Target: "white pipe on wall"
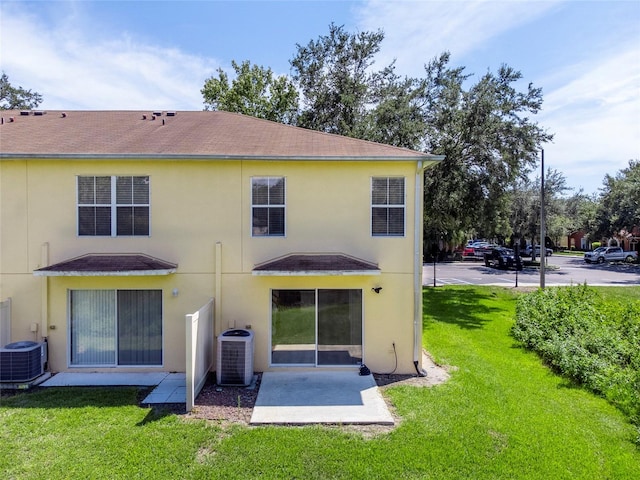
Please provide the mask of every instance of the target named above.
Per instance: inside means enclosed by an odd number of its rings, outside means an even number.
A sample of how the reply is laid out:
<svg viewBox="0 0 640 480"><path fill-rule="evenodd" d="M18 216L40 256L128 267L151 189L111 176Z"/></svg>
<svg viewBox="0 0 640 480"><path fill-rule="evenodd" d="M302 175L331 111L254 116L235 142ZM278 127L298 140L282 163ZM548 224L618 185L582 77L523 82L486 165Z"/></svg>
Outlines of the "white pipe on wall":
<svg viewBox="0 0 640 480"><path fill-rule="evenodd" d="M422 355L422 274L423 214L423 205L422 190L424 170L425 167L422 161L418 161L415 182L415 188L414 195L415 199L414 212L414 346L413 359L416 370L421 373L419 368Z"/></svg>

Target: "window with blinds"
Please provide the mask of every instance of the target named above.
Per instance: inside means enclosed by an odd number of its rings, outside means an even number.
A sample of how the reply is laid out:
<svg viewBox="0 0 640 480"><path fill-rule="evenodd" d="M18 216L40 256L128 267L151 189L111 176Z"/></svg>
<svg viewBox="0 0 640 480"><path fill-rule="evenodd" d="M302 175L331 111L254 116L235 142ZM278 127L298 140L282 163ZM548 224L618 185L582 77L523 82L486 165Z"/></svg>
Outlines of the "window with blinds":
<svg viewBox="0 0 640 480"><path fill-rule="evenodd" d="M405 179L402 177L373 177L371 183L371 232L372 236L405 236Z"/></svg>
<svg viewBox="0 0 640 480"><path fill-rule="evenodd" d="M251 179L252 183L252 236L285 236L285 177L255 177Z"/></svg>
<svg viewBox="0 0 640 480"><path fill-rule="evenodd" d="M83 236L148 236L150 229L150 213L149 186L150 182L148 176L77 176L78 231L78 235Z"/></svg>

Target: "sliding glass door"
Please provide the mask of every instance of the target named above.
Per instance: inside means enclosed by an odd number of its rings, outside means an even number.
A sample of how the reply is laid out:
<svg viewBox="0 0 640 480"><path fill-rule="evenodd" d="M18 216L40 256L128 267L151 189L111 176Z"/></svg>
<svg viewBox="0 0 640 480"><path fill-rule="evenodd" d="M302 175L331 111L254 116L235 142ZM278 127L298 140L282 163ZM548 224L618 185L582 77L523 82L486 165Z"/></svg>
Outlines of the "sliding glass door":
<svg viewBox="0 0 640 480"><path fill-rule="evenodd" d="M72 290L70 294L70 366L160 366L162 362L162 290Z"/></svg>
<svg viewBox="0 0 640 480"><path fill-rule="evenodd" d="M318 351L317 360L318 365L356 365L362 363L362 290L318 290L317 295L318 300L317 315L318 337L317 346Z"/></svg>
<svg viewBox="0 0 640 480"><path fill-rule="evenodd" d="M271 361L272 365L327 366L356 365L362 363L362 291L346 289L321 289L317 290L272 290L272 310Z"/></svg>

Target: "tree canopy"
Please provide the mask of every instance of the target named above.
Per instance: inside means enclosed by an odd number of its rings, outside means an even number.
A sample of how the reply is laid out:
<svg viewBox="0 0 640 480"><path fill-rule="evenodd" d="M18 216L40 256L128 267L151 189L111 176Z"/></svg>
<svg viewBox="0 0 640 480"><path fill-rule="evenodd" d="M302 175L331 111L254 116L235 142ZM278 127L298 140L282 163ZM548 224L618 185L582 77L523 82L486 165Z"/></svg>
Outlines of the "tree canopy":
<svg viewBox="0 0 640 480"><path fill-rule="evenodd" d="M301 127L353 137L362 137L367 110L373 99L373 87L378 82L379 72L372 71L374 56L380 49L380 44L385 35L381 31L353 34L346 32L343 27L331 23L329 27L329 34L310 41L306 46L297 45L297 53L291 61L292 77L302 93L302 105L298 123Z"/></svg>
<svg viewBox="0 0 640 480"><path fill-rule="evenodd" d="M42 95L29 89L29 91L20 86L16 87L12 86L6 73L3 72L0 78L0 110L16 110L14 109L27 110L37 108L43 100Z"/></svg>
<svg viewBox="0 0 640 480"><path fill-rule="evenodd" d="M201 92L204 99L205 109L231 111L283 123L295 123L297 113L298 95L295 87L286 76L275 77L271 69L255 65L251 66L250 61L245 61L238 65L235 61L231 61L237 77L230 82L228 75L222 69L218 69L218 78L212 77L207 79Z"/></svg>
<svg viewBox="0 0 640 480"><path fill-rule="evenodd" d="M629 231L635 226L640 226L640 160L630 160L627 168L621 170L614 176L606 175L604 179L599 202L595 217L595 237L610 237L625 231Z"/></svg>

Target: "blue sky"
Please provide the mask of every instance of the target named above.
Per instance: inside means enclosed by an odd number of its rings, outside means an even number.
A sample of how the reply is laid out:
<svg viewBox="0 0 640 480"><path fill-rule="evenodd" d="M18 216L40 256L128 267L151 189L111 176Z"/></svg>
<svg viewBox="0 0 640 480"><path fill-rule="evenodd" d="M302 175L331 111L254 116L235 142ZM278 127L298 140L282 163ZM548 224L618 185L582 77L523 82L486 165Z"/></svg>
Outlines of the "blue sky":
<svg viewBox="0 0 640 480"><path fill-rule="evenodd" d="M545 165L563 172L570 187L590 193L598 192L605 174L613 175L640 156L640 1L552 1L415 0L303 1L38 1L34 2L3 0L0 4L0 65L13 84L32 89L44 95L43 109L203 109L200 88L220 68L231 71L231 60L244 61L272 68L278 74L289 74L289 60L296 54L296 44L304 45L327 33L330 22L345 26L349 32L384 30L385 37L375 65L381 68L396 58L396 71L401 75L422 76L424 64L445 50L452 52L452 66L462 66L476 78L505 64L523 73L522 90L529 83L542 88L545 102L535 120L555 136L554 142L545 146Z"/></svg>

